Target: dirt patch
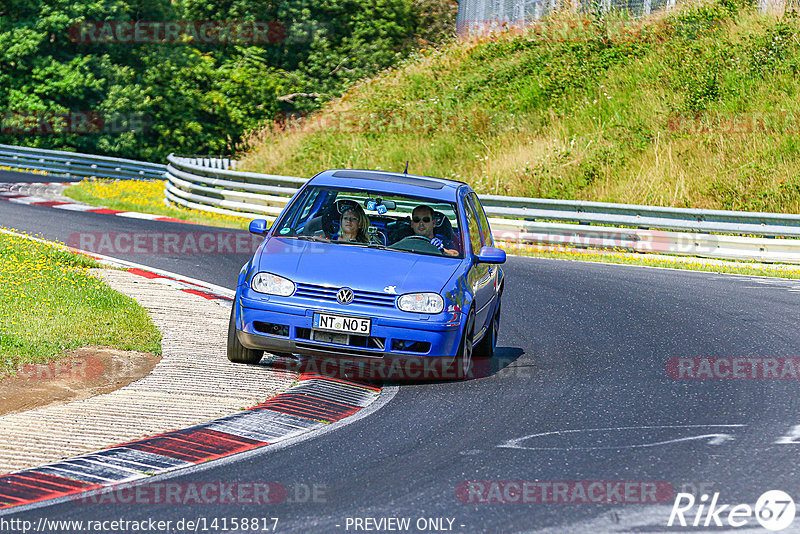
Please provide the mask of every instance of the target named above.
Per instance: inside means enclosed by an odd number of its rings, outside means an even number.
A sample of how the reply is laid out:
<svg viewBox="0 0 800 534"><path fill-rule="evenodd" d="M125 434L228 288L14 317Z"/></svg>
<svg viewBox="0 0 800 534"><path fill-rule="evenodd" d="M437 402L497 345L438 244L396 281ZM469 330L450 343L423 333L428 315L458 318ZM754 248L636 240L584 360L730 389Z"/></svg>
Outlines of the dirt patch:
<svg viewBox="0 0 800 534"><path fill-rule="evenodd" d="M153 354L130 351L122 351L105 347L89 346L71 352L57 361L46 364L28 364L22 367L15 377L5 377L0 380L0 415L4 415L83 399L116 390L149 374L162 357Z"/></svg>

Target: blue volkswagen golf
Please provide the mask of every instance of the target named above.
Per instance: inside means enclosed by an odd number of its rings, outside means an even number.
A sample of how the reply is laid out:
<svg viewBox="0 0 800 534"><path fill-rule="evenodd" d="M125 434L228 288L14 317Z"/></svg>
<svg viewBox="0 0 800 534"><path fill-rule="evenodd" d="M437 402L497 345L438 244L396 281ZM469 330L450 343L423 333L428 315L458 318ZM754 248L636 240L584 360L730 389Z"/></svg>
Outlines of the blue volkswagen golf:
<svg viewBox="0 0 800 534"><path fill-rule="evenodd" d="M229 324L227 354L232 362L258 363L265 352L339 359L436 361L456 377L467 377L474 357L493 357L499 328L504 275L505 252L495 247L488 221L478 197L468 185L456 181L380 171L352 170L327 170L313 177L300 189L270 228L265 220L252 220L249 232L265 237L251 260L241 269Z"/></svg>

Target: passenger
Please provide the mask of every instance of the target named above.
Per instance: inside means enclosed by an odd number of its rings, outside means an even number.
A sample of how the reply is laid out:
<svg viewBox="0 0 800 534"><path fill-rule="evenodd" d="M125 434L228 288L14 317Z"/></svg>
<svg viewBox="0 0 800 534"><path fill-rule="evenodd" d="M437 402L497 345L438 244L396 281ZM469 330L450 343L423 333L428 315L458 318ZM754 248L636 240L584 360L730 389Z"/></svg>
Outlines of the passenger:
<svg viewBox="0 0 800 534"><path fill-rule="evenodd" d="M415 208L412 213L412 229L416 235L423 236L429 239L432 245L439 249L442 254L449 256L458 256L458 251L452 248L453 245L449 237L440 235L434 233L435 226L434 211L430 206L424 205L420 205Z"/></svg>
<svg viewBox="0 0 800 534"><path fill-rule="evenodd" d="M365 243L370 242L366 231L370 224L368 218L360 205L354 203L347 208L341 215L339 232L330 238L333 241L343 241Z"/></svg>

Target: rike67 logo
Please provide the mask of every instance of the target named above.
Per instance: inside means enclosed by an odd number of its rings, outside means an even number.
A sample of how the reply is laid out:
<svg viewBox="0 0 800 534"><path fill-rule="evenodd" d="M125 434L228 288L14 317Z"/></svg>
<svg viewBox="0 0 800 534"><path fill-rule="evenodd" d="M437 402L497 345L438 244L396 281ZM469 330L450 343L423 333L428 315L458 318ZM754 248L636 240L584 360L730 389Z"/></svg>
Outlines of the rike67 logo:
<svg viewBox="0 0 800 534"><path fill-rule="evenodd" d="M709 495L704 494L697 501L691 493L678 493L675 500L668 522L667 526L697 527L701 528L716 527L730 527L737 528L747 526L754 526L753 518L764 528L771 531L780 531L789 527L795 518L796 508L794 501L791 496L780 490L771 490L762 494L758 499L754 507L747 504L718 504L719 492L714 493L709 502Z"/></svg>

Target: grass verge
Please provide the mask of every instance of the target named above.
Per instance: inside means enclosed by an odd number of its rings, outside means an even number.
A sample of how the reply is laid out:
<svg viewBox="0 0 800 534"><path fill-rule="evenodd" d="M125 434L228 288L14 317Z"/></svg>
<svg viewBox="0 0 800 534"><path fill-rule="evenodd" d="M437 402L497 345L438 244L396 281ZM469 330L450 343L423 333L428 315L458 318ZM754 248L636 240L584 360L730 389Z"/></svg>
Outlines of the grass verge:
<svg viewBox="0 0 800 534"><path fill-rule="evenodd" d="M83 180L77 184L66 188L63 194L68 197L80 202L95 206L126 211L133 211L165 216L196 223L213 226L243 229L247 227L251 219L212 213L199 210L181 208L164 205L164 181L118 180Z"/></svg>
<svg viewBox="0 0 800 534"><path fill-rule="evenodd" d="M161 335L142 307L133 299L114 291L103 282L88 272L88 268L101 267L93 259L72 253L55 246L33 241L17 235L0 232L0 334L0 376L13 373L23 365L31 363L43 363L56 359L68 351L88 345L99 345L124 350L131 350L161 354Z"/></svg>
<svg viewBox="0 0 800 534"><path fill-rule="evenodd" d="M700 0L680 4L676 9L636 22L614 14L603 17L559 13L527 29L471 38L418 55L402 67L364 81L319 113L295 123L274 125L254 134L240 166L245 170L306 177L326 168L365 168L401 171L407 159L412 173L464 180L480 193L667 206L800 213L800 57L800 18L791 10L783 16L759 12L757 5L745 0Z"/></svg>
<svg viewBox="0 0 800 534"><path fill-rule="evenodd" d="M0 170L6 171L19 172L35 174L42 175L47 175L46 171L42 171L37 169L32 169L13 167L5 166L0 164Z"/></svg>

